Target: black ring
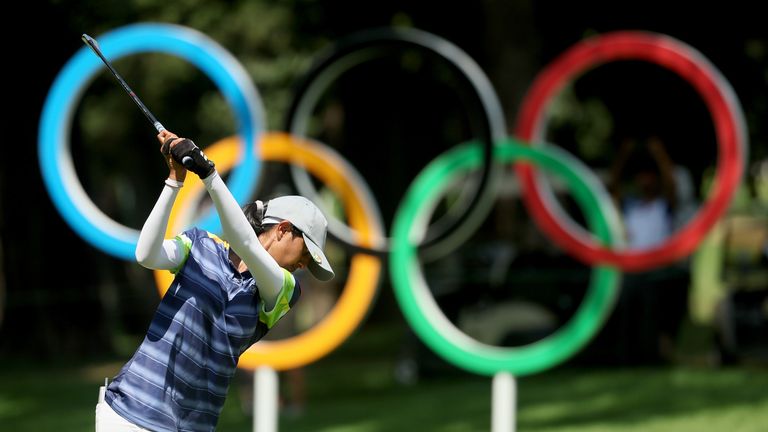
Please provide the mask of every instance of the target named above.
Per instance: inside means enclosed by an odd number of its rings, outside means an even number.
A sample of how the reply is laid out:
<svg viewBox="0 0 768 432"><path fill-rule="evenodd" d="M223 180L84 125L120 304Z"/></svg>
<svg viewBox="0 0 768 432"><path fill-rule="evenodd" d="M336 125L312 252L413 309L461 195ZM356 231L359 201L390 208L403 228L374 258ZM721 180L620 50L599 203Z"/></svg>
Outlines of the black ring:
<svg viewBox="0 0 768 432"><path fill-rule="evenodd" d="M469 56L453 44L433 34L409 28L380 28L355 33L338 41L320 55L305 75L298 81L285 121L285 130L296 134L298 117L302 102L315 82L334 65L339 66L339 62L345 59L350 61L348 56L377 48L417 48L429 51L447 61L458 74L470 84L480 105L484 108L485 122L480 138L484 151L484 162L480 181L469 202L462 205L463 209L450 217L448 221L444 218L429 227L424 240L420 246L420 252L437 253L444 248L443 241L450 240L457 244L459 240L449 238L459 232L456 228L461 224L472 223L479 225L482 221L478 219L487 215L496 192L494 185L502 169L492 161L494 141L504 138L508 134L503 111L497 95L485 74ZM373 249L352 244L336 235L329 224L328 235L352 251L382 256L388 254L388 247ZM371 59L362 55L358 62L344 65L342 72L353 66ZM316 197L307 197L315 201Z"/></svg>

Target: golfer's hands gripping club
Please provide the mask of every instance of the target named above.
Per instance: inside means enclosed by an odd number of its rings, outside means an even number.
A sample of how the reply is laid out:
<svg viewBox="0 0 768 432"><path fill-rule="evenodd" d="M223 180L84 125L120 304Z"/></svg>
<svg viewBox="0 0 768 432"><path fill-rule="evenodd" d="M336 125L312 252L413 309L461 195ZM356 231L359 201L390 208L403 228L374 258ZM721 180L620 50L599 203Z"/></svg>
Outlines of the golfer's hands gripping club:
<svg viewBox="0 0 768 432"><path fill-rule="evenodd" d="M195 173L202 179L206 178L215 171L215 166L214 162L208 159L202 151L192 140L178 137L174 134L163 131L158 137L164 136L163 146L160 151L166 155L170 154L172 160L184 166L186 169Z"/></svg>
<svg viewBox="0 0 768 432"><path fill-rule="evenodd" d="M186 177L187 169L182 164L174 160L170 153L170 145L172 141L180 139L177 135L167 130L163 130L156 136L160 144L160 151L169 169L169 174L168 179L183 183Z"/></svg>

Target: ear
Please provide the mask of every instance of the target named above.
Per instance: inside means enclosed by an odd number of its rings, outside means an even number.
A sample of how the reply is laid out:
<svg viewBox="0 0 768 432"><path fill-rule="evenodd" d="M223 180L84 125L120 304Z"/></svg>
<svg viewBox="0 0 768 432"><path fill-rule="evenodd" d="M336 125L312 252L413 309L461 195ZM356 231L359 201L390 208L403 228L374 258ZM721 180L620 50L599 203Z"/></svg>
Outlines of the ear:
<svg viewBox="0 0 768 432"><path fill-rule="evenodd" d="M279 223L276 227L276 232L277 238L279 241L282 237L282 236L292 231L292 226L291 222L284 220Z"/></svg>

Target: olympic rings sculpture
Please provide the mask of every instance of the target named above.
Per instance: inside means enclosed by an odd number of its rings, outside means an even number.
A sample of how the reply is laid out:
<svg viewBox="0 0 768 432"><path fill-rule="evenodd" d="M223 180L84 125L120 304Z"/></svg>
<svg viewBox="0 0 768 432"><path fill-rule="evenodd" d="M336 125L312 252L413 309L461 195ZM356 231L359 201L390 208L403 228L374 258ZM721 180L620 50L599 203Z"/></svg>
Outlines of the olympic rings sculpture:
<svg viewBox="0 0 768 432"><path fill-rule="evenodd" d="M330 235L355 251L344 291L330 314L309 331L287 340L259 342L243 355L239 367L254 368L265 365L280 370L301 366L321 358L342 343L360 322L371 305L379 279L383 254L389 253L389 270L398 302L414 331L438 354L458 367L484 375L504 371L519 375L535 373L558 364L579 350L597 332L614 303L620 270L637 271L661 266L690 253L726 208L743 173L747 144L742 110L731 87L712 64L693 48L667 36L642 32L617 32L593 37L579 43L552 62L535 81L522 106L516 129L520 142L505 136L506 127L497 97L484 73L471 58L448 41L421 31L404 29L364 32L339 42L308 72L291 107L285 133L261 133L263 111L256 91L232 56L197 32L176 25L132 25L101 36L103 51L111 57L152 50L174 53L194 63L212 77L238 114L241 151L234 136L205 148L222 172L233 169L230 187L241 204L251 198L259 159L292 164L294 181L302 193L314 199L315 191L308 186L306 169L342 198L348 224L328 213ZM561 149L543 144L547 105L567 81L602 63L631 59L649 61L678 73L698 91L714 117L719 153L714 193L695 220L653 252L626 250L618 233L619 215L598 179L582 163ZM351 67L376 57L382 46L417 47L446 61L467 78L484 110L487 126L480 141L454 147L436 158L416 177L396 212L390 239L386 238L375 198L358 172L336 152L304 135L309 114L329 82ZM596 267L583 302L571 320L551 336L523 347L505 348L483 345L459 331L440 311L427 286L417 258L417 250L453 247L467 238L488 213L495 196L496 174L503 164L514 164L525 189L525 204L544 232L573 256ZM104 216L91 202L76 179L68 147L69 124L78 97L97 68L97 61L85 55L85 48L75 55L55 80L42 113L39 143L41 170L54 203L72 228L92 245L114 256L133 260L135 233ZM437 201L457 175L480 169L483 177L472 213L429 227L428 222ZM532 164L550 170L566 182L586 216L592 235L562 217L550 192L541 186ZM169 224L169 236L194 223L194 198L204 194L201 185L193 182L180 193ZM168 272L157 272L156 279L161 296L169 283Z"/></svg>

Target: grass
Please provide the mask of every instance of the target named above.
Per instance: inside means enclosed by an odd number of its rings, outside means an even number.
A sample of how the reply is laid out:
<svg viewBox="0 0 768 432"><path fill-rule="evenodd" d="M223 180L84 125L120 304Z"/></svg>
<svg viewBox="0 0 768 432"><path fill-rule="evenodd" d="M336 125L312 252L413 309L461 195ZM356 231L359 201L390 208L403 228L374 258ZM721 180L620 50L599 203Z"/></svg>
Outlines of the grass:
<svg viewBox="0 0 768 432"><path fill-rule="evenodd" d="M715 368L678 366L665 368L601 369L566 367L518 380L518 402L517 427L519 431L549 431L601 432L616 431L673 432L698 431L763 432L768 424L768 369L763 367ZM399 385L393 378L394 357L372 350L374 337L354 339L330 356L306 368L307 404L301 415L281 411L280 431L359 432L413 431L457 432L490 430L491 379L452 370L427 378L412 386ZM0 359L0 429L13 432L40 431L92 431L97 389L105 376L113 376L122 365L122 361L66 366L45 365L33 362L17 362ZM252 419L242 408L249 403L243 397L250 394L247 376L241 376L233 384L219 424L219 431L251 431Z"/></svg>

